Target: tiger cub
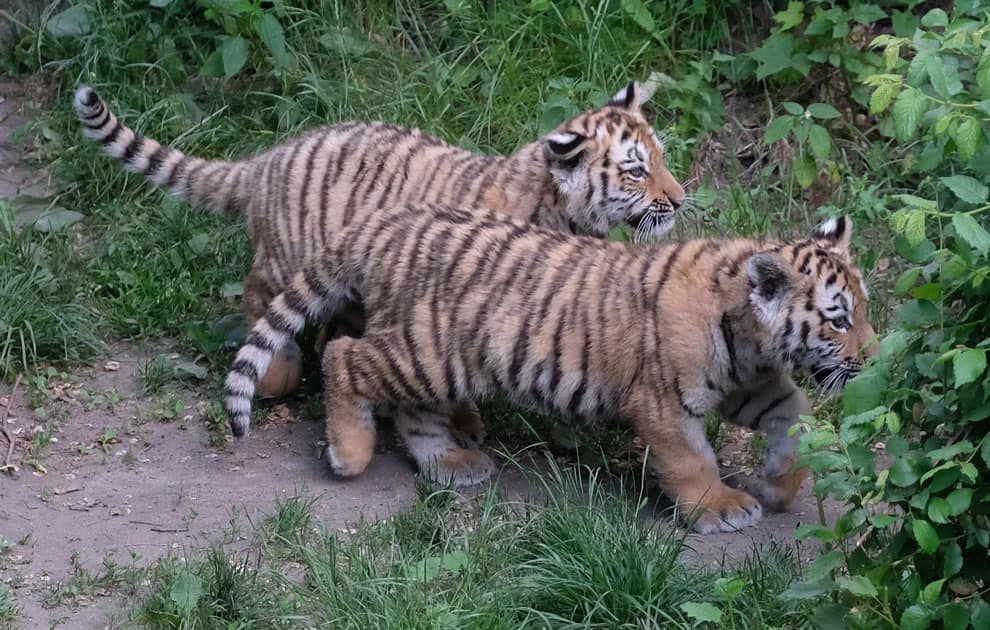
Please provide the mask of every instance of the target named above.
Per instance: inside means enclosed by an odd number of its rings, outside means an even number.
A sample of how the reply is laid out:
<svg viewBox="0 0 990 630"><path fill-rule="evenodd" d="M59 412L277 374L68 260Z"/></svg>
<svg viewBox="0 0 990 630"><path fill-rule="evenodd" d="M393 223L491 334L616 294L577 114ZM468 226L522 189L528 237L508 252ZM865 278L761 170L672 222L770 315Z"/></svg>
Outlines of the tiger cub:
<svg viewBox="0 0 990 630"><path fill-rule="evenodd" d="M807 398L788 375L799 368L809 371L827 391L836 392L861 368L863 354L874 353L873 330L867 318L867 290L849 252L852 223L847 217L827 220L809 238L794 240L697 240L651 246L596 240L537 228L495 214L419 205L368 216L344 232L299 272L250 333L227 378L225 404L235 436L246 434L255 384L272 358L306 323L357 297L369 308L364 336L333 340L326 349L323 362L329 464L341 476L359 475L371 459L376 438L373 410L384 404L397 410L397 427L417 464L439 481L479 482L492 472L493 462L481 451L460 448L447 436L445 414L455 403L499 392L522 404L581 418L616 415L629 421L649 447L663 487L679 504L695 512L698 532L729 531L758 521L762 505L753 496L722 484L714 452L704 436L704 415L716 409L733 423L766 432L769 451L759 500L770 510L785 509L807 474L795 466L795 440L787 431L810 408Z"/></svg>
<svg viewBox="0 0 990 630"><path fill-rule="evenodd" d="M248 328L254 325L301 264L344 226L386 208L410 202L433 202L465 208L487 208L556 230L604 237L612 227L624 223L634 227L641 237L664 237L673 226L675 211L685 200L685 192L664 163L664 148L641 108L654 88L630 83L604 106L584 112L510 156L477 155L420 131L378 122L347 122L318 128L280 144L253 158L233 162L201 160L136 134L120 122L94 90L83 86L75 93L74 108L87 136L102 143L104 152L123 161L128 170L139 173L193 205L216 211L236 210L247 223L254 251L254 263L244 286L243 304ZM259 392L272 397L295 388L301 372L301 352L294 340L281 349L260 381Z"/></svg>

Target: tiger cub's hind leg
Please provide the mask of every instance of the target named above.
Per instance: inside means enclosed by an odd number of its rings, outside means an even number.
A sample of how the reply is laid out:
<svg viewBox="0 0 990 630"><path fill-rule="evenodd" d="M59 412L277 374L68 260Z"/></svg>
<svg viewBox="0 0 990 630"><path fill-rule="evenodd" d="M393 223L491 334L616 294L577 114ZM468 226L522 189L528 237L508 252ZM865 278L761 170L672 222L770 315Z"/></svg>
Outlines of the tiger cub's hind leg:
<svg viewBox="0 0 990 630"><path fill-rule="evenodd" d="M799 421L799 415L811 415L811 406L804 392L787 376L782 375L756 391L734 393L719 407L725 417L737 425L764 432L767 440L767 454L763 481L756 494L763 505L771 511L786 511L809 473L806 469L798 468L796 449L799 435L789 435L791 427Z"/></svg>
<svg viewBox="0 0 990 630"><path fill-rule="evenodd" d="M396 427L421 473L435 483L441 485L452 484L457 487L465 487L487 481L493 474L495 467L493 460L483 451L473 448L463 448L455 441L451 416L443 410L438 411L432 410L403 408L396 411L395 419Z"/></svg>
<svg viewBox="0 0 990 630"><path fill-rule="evenodd" d="M322 357L326 422L326 435L328 443L326 453L332 472L343 477L352 477L362 473L372 459L377 436L374 414L374 403L357 390L358 379L364 380L365 374L351 374L347 368L347 354L359 353L365 344L364 340L342 337L329 342L325 347ZM362 382L359 387L371 387L374 383Z"/></svg>
<svg viewBox="0 0 990 630"><path fill-rule="evenodd" d="M265 373L259 380L256 390L256 396L263 398L280 397L296 389L301 379L303 358L301 348L293 339L273 357ZM263 317L274 296L270 283L265 279L264 264L257 259L245 283L243 295L243 306L245 314L245 323L247 330L251 330L256 322Z"/></svg>

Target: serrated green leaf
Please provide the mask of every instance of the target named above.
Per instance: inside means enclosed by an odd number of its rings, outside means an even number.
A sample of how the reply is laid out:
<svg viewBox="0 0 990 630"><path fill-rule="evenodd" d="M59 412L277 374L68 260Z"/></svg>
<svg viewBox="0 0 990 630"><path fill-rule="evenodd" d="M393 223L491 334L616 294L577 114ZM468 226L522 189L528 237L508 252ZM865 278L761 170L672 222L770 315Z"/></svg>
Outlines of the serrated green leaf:
<svg viewBox="0 0 990 630"><path fill-rule="evenodd" d="M941 616L945 630L964 630L969 627L970 617L970 612L968 607L962 603L951 603L941 609Z"/></svg>
<svg viewBox="0 0 990 630"><path fill-rule="evenodd" d="M952 218L952 223L958 237L965 241L969 246L978 251L981 255L986 256L990 248L990 233L975 220L972 215L966 214L955 214Z"/></svg>
<svg viewBox="0 0 990 630"><path fill-rule="evenodd" d="M922 243L926 239L925 222L925 216L923 212L919 211L909 211L905 226L904 235L910 245L916 247Z"/></svg>
<svg viewBox="0 0 990 630"><path fill-rule="evenodd" d="M765 133L764 142L770 144L778 141L786 136L792 129L794 122L794 118L789 115L782 115L772 120L768 126Z"/></svg>
<svg viewBox="0 0 990 630"><path fill-rule="evenodd" d="M757 62L756 76L758 80L762 80L769 76L794 68L794 59L795 38L791 33L782 31L776 33L765 39L761 45L747 55Z"/></svg>
<svg viewBox="0 0 990 630"><path fill-rule="evenodd" d="M960 158L964 161L970 160L976 153L980 145L983 138L983 132L980 124L975 118L967 117L954 128L953 136Z"/></svg>
<svg viewBox="0 0 990 630"><path fill-rule="evenodd" d="M781 30L789 30L801 24L804 20L804 2L790 1L786 10L775 13L773 18L780 26Z"/></svg>
<svg viewBox="0 0 990 630"><path fill-rule="evenodd" d="M249 45L247 40L240 36L233 36L227 38L222 44L220 49L224 72L226 78L230 78L237 74L244 66L248 60L249 50Z"/></svg>
<svg viewBox="0 0 990 630"><path fill-rule="evenodd" d="M935 201L908 194L899 194L891 196L909 209L918 209L928 211L935 211L938 207ZM901 226L900 230L904 230Z"/></svg>
<svg viewBox="0 0 990 630"><path fill-rule="evenodd" d="M934 553L938 548L940 541L938 534L932 525L925 520L917 518L913 520L912 529L914 536L922 550L929 555Z"/></svg>
<svg viewBox="0 0 990 630"><path fill-rule="evenodd" d="M879 114L887 109L894 97L900 89L900 86L896 84L881 84L876 88L871 96L869 104L869 114L874 115Z"/></svg>
<svg viewBox="0 0 990 630"><path fill-rule="evenodd" d="M898 140L905 142L913 136L922 117L928 109L928 100L921 91L909 88L899 94L893 106L893 116Z"/></svg>
<svg viewBox="0 0 990 630"><path fill-rule="evenodd" d="M945 578L936 580L926 585L922 591L921 598L924 603L930 606L936 603L943 587L945 583Z"/></svg>
<svg viewBox="0 0 990 630"><path fill-rule="evenodd" d="M722 612L716 607L709 603L683 602L679 606L686 615L696 621L702 622L719 623L722 617Z"/></svg>
<svg viewBox="0 0 990 630"><path fill-rule="evenodd" d="M878 595L878 592L874 585L865 576L841 576L836 579L836 585L846 591L858 596L871 597Z"/></svg>
<svg viewBox="0 0 990 630"><path fill-rule="evenodd" d="M836 108L829 104L825 103L813 103L808 108L808 112L815 118L825 120L837 118L841 116L841 114Z"/></svg>
<svg viewBox="0 0 990 630"><path fill-rule="evenodd" d="M960 200L973 204L979 204L986 201L990 192L987 186L975 179L965 175L955 175L941 178L942 183L946 185Z"/></svg>
<svg viewBox="0 0 990 630"><path fill-rule="evenodd" d="M990 98L990 51L988 51L981 60L978 66L975 78L984 98Z"/></svg>
<svg viewBox="0 0 990 630"><path fill-rule="evenodd" d="M851 4L851 9L849 14L852 19L862 25L867 26L873 23L886 18L888 14L881 8L875 4L866 3L862 4Z"/></svg>
<svg viewBox="0 0 990 630"><path fill-rule="evenodd" d="M831 142L829 133L825 128L816 124L811 127L809 135L809 144L815 157L820 161L824 161L830 156L831 150Z"/></svg>
<svg viewBox="0 0 990 630"><path fill-rule="evenodd" d="M968 349L956 354L953 358L953 369L956 388L974 381L986 370L986 349L980 348L978 349Z"/></svg>
<svg viewBox="0 0 990 630"><path fill-rule="evenodd" d="M911 606L904 610L901 617L900 626L901 630L928 630L931 617L931 611L924 607L916 604Z"/></svg>
<svg viewBox="0 0 990 630"><path fill-rule="evenodd" d="M915 56L909 64L907 74L907 79L909 84L916 87L920 87L922 83L928 76L929 59L935 54L928 50L919 50Z"/></svg>
<svg viewBox="0 0 990 630"><path fill-rule="evenodd" d="M264 13L255 24L255 29L263 43L265 44L272 56L275 66L279 68L284 68L288 59L286 44L283 28L275 16L270 13Z"/></svg>

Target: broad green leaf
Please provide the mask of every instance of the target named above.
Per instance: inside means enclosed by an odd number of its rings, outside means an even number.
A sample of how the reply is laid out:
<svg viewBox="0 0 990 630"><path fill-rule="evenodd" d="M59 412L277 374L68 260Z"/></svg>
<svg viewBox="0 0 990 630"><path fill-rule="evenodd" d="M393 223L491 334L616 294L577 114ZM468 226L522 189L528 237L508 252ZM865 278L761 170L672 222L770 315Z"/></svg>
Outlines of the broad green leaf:
<svg viewBox="0 0 990 630"><path fill-rule="evenodd" d="M224 73L226 78L230 78L237 74L244 66L248 60L249 50L249 45L247 40L240 36L233 36L227 38L222 44L220 49L223 65Z"/></svg>
<svg viewBox="0 0 990 630"><path fill-rule="evenodd" d="M968 440L963 440L931 451L927 455L931 461L937 463L957 457L959 455L966 455L974 451L974 445Z"/></svg>
<svg viewBox="0 0 990 630"><path fill-rule="evenodd" d="M203 594L202 583L199 577L186 570L184 570L177 575L169 593L169 597L183 613L190 613L196 606Z"/></svg>
<svg viewBox="0 0 990 630"><path fill-rule="evenodd" d="M981 456L985 464L990 468L990 438L983 441L981 448Z"/></svg>
<svg viewBox="0 0 990 630"><path fill-rule="evenodd" d="M875 514L868 517L869 522L876 527L881 528L886 528L898 522L898 517L888 514Z"/></svg>
<svg viewBox="0 0 990 630"><path fill-rule="evenodd" d="M973 489L969 488L957 488L950 493L946 499L951 511L951 515L958 516L967 511L971 504L973 493Z"/></svg>
<svg viewBox="0 0 990 630"><path fill-rule="evenodd" d="M923 212L919 211L913 211L908 214L904 231L904 235L910 245L916 247L922 243L926 239L925 222L925 216Z"/></svg>
<svg viewBox="0 0 990 630"><path fill-rule="evenodd" d="M922 550L928 554L932 554L938 549L940 542L939 536L933 526L925 520L917 518L913 520L912 529L914 536Z"/></svg>
<svg viewBox="0 0 990 630"><path fill-rule="evenodd" d="M200 233L193 236L187 243L194 254L198 255L203 253L206 249L209 243L209 236L205 233Z"/></svg>
<svg viewBox="0 0 990 630"><path fill-rule="evenodd" d="M778 596L785 601L808 600L829 592L833 590L834 584L833 580L829 576L818 580L807 580L793 583L784 591Z"/></svg>
<svg viewBox="0 0 990 630"><path fill-rule="evenodd" d="M825 103L813 103L808 108L809 113L815 118L826 120L840 117L841 113L836 108L829 104Z"/></svg>
<svg viewBox="0 0 990 630"><path fill-rule="evenodd" d="M270 13L264 13L261 17L255 24L255 29L263 43L265 44L272 56L275 66L280 68L284 68L288 58L284 33L283 28L275 16Z"/></svg>
<svg viewBox="0 0 990 630"><path fill-rule="evenodd" d="M943 577L949 578L957 574L961 569L963 565L963 560L960 546L955 541L943 546L944 559L943 564Z"/></svg>
<svg viewBox="0 0 990 630"><path fill-rule="evenodd" d="M171 4L174 0L150 0L150 6L158 8L162 8L166 7Z"/></svg>
<svg viewBox="0 0 990 630"><path fill-rule="evenodd" d="M819 161L825 161L829 156L831 152L831 145L829 132L825 128L816 124L811 127L809 135L809 143L813 153Z"/></svg>
<svg viewBox="0 0 990 630"><path fill-rule="evenodd" d="M47 32L54 37L80 37L91 32L91 25L86 5L78 4L68 8L61 12L51 17L45 25Z"/></svg>
<svg viewBox="0 0 990 630"><path fill-rule="evenodd" d="M974 381L986 370L986 349L980 348L978 349L968 349L956 354L953 358L953 369L956 388Z"/></svg>
<svg viewBox="0 0 990 630"><path fill-rule="evenodd" d="M935 56L930 50L920 50L908 65L907 78L909 84L916 87L921 87L922 83L928 75L929 59Z"/></svg>
<svg viewBox="0 0 990 630"><path fill-rule="evenodd" d="M788 32L777 32L770 36L758 47L747 55L757 62L756 76L759 81L767 77L793 68L793 62L795 42L794 36Z"/></svg>
<svg viewBox="0 0 990 630"><path fill-rule="evenodd" d="M330 50L352 57L359 57L370 53L378 49L375 45L365 38L359 33L353 33L347 29L331 29L319 38L320 44Z"/></svg>
<svg viewBox="0 0 990 630"><path fill-rule="evenodd" d="M836 585L845 590L857 596L872 597L878 595L878 592L873 584L865 576L851 576L849 577L841 576L836 579Z"/></svg>
<svg viewBox="0 0 990 630"><path fill-rule="evenodd" d="M946 580L942 578L929 583L922 591L921 598L924 603L930 606L934 605L937 601Z"/></svg>
<svg viewBox="0 0 990 630"><path fill-rule="evenodd" d="M905 294L915 286L922 270L920 267L912 267L901 274L895 284L894 291L896 295L901 296Z"/></svg>
<svg viewBox="0 0 990 630"><path fill-rule="evenodd" d="M806 574L809 579L816 580L827 577L837 568L845 564L845 560L841 552L837 549L825 553L814 560L808 568Z"/></svg>
<svg viewBox="0 0 990 630"><path fill-rule="evenodd" d="M955 175L948 177L942 177L941 180L960 200L973 204L979 204L986 201L990 192L987 186L975 179L965 175Z"/></svg>
<svg viewBox="0 0 990 630"><path fill-rule="evenodd" d="M953 134L953 140L955 141L960 158L964 161L970 160L976 153L980 145L983 138L983 132L980 124L978 120L972 117L968 117L955 127Z"/></svg>
<svg viewBox="0 0 990 630"><path fill-rule="evenodd" d="M796 116L800 116L804 114L804 108L800 105L796 103L792 102L786 102L781 106L790 114Z"/></svg>
<svg viewBox="0 0 990 630"><path fill-rule="evenodd" d="M990 627L990 605L980 598L976 598L972 603L972 619L973 627L978 630L984 630Z"/></svg>
<svg viewBox="0 0 990 630"><path fill-rule="evenodd" d="M73 224L83 219L84 215L78 212L55 206L47 211L36 220L33 225L36 230L43 232L53 232Z"/></svg>
<svg viewBox="0 0 990 630"><path fill-rule="evenodd" d="M948 25L948 17L945 11L939 7L931 10L922 17L921 24L926 27L930 28L935 27L944 27Z"/></svg>
<svg viewBox="0 0 990 630"><path fill-rule="evenodd" d="M913 136L922 117L928 108L928 100L920 90L908 88L899 94L893 106L893 117L898 140L905 142Z"/></svg>
<svg viewBox="0 0 990 630"><path fill-rule="evenodd" d="M192 362L183 361L175 363L174 367L179 374L190 376L200 380L205 379L208 373L207 368L198 365Z"/></svg>
<svg viewBox="0 0 990 630"><path fill-rule="evenodd" d="M814 538L822 542L829 542L835 540L836 536L832 530L822 525L814 523L804 523L795 528L794 536L796 540L803 540L809 538Z"/></svg>
<svg viewBox="0 0 990 630"><path fill-rule="evenodd" d="M908 487L914 484L919 478L918 474L914 467L909 461L904 458L898 458L892 464L889 469L889 481L893 484L900 487Z"/></svg>
<svg viewBox="0 0 990 630"><path fill-rule="evenodd" d="M907 194L897 194L892 197L908 208L914 208L929 211L934 211L938 209L937 201L927 199L913 195ZM898 228L899 230L903 232L903 228Z"/></svg>
<svg viewBox="0 0 990 630"><path fill-rule="evenodd" d="M934 497L929 502L927 509L928 516L933 522L943 524L948 523L951 515L950 507L947 501L940 497Z"/></svg>
<svg viewBox="0 0 990 630"><path fill-rule="evenodd" d="M810 155L799 156L794 157L792 163L792 167L795 178L800 186L805 189L811 186L815 181L817 174L817 165Z"/></svg>
<svg viewBox="0 0 990 630"><path fill-rule="evenodd" d="M624 13L627 15L642 28L652 35L656 30L656 23L648 7L640 0L621 0L621 7Z"/></svg>
<svg viewBox="0 0 990 630"><path fill-rule="evenodd" d="M933 54L927 58L926 68L932 86L938 94L944 98L948 98L953 95L950 91L950 80L947 68L944 64L941 58Z"/></svg>
<svg viewBox="0 0 990 630"><path fill-rule="evenodd" d="M955 214L952 218L952 223L958 237L965 241L968 245L977 250L980 254L985 256L990 250L990 233L975 220L972 215L966 214Z"/></svg>
<svg viewBox="0 0 990 630"><path fill-rule="evenodd" d="M887 109L894 97L900 89L899 85L890 83L886 83L878 86L873 93L870 99L869 106L869 114L874 115L879 114Z"/></svg>
<svg viewBox="0 0 990 630"><path fill-rule="evenodd" d="M909 300L898 306L896 310L898 323L903 326L910 328L919 328L938 321L940 315L938 309L930 302L922 300Z"/></svg>
<svg viewBox="0 0 990 630"><path fill-rule="evenodd" d="M970 612L968 607L962 603L951 603L941 609L941 617L943 621L945 630L964 630L969 627L970 617Z"/></svg>
<svg viewBox="0 0 990 630"><path fill-rule="evenodd" d="M722 612L716 607L708 603L684 602L679 606L686 615L696 621L702 622L719 623L722 618Z"/></svg>
<svg viewBox="0 0 990 630"><path fill-rule="evenodd" d="M882 400L887 386L887 374L876 366L861 372L847 383L842 393L843 410L846 416L850 416L867 412L876 408Z"/></svg>
<svg viewBox="0 0 990 630"><path fill-rule="evenodd" d="M916 604L905 609L901 616L900 625L900 630L928 630L931 617L931 611L925 607Z"/></svg>
<svg viewBox="0 0 990 630"><path fill-rule="evenodd" d="M787 135L792 129L794 122L794 118L789 115L781 115L771 121L766 130L765 135L764 142L770 144L778 141Z"/></svg>
<svg viewBox="0 0 990 630"><path fill-rule="evenodd" d="M863 3L865 4L855 4L851 3L851 9L849 14L852 19L860 24L866 26L883 19L887 18L887 12L875 4Z"/></svg>
<svg viewBox="0 0 990 630"><path fill-rule="evenodd" d="M780 26L781 30L785 31L793 28L801 24L804 20L804 2L792 1L788 3L787 9L776 13L773 18Z"/></svg>
<svg viewBox="0 0 990 630"><path fill-rule="evenodd" d="M984 98L990 98L990 53L984 55L977 69L976 77L976 81L981 91Z"/></svg>

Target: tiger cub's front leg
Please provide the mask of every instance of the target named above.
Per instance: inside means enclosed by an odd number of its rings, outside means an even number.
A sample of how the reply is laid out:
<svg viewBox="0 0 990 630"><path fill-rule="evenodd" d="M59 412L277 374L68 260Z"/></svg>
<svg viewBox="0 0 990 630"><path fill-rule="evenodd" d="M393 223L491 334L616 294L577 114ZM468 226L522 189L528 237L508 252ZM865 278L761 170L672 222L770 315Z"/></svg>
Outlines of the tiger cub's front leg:
<svg viewBox="0 0 990 630"><path fill-rule="evenodd" d="M756 523L762 516L761 505L754 497L743 491L729 487L722 482L715 455L704 434L704 419L687 414L676 398L655 400L647 393L632 399L625 407L622 414L630 420L636 432L650 448L651 464L656 469L662 489L677 505L686 521L693 524L695 530L703 534L719 531L731 532Z"/></svg>
<svg viewBox="0 0 990 630"><path fill-rule="evenodd" d="M790 428L799 421L799 415L811 415L811 406L804 392L787 375L781 375L772 381L764 384L757 390L741 391L731 394L720 406L720 411L728 420L737 425L764 432L767 438L767 456L764 471L764 479L757 494L765 507L773 511L782 511L787 509L808 474L807 470L796 466L796 448L799 437L789 435Z"/></svg>

